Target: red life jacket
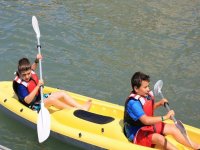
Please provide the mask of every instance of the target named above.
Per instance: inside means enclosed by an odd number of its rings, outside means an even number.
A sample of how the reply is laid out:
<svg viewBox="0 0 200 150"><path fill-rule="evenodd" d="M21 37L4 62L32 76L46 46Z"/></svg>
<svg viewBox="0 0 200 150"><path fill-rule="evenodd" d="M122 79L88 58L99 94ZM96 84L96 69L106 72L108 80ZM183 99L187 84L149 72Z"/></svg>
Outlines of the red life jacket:
<svg viewBox="0 0 200 150"><path fill-rule="evenodd" d="M147 116L153 116L154 114L154 109L153 111L154 103L154 96L152 91L150 91L147 97L141 97L140 95L134 94L132 91L131 93L128 97L125 104L124 118L124 122L125 122L131 125L136 126L144 126L144 125L140 120L134 121L127 112L126 109L127 111L127 105L129 101L133 99L139 101L141 104L144 111Z"/></svg>
<svg viewBox="0 0 200 150"><path fill-rule="evenodd" d="M143 109L146 115L149 116L153 116L154 112L153 110L154 100L154 96L152 91L151 90L148 94L148 97L146 98L140 96L132 93L129 95L129 99L132 98L137 99L135 100L139 100L143 107Z"/></svg>
<svg viewBox="0 0 200 150"><path fill-rule="evenodd" d="M23 81L17 74L13 82L24 85L27 89L29 93L31 93L37 85L39 81L37 74L33 71L31 71L31 77L29 81L27 82ZM17 90L15 86L14 90L17 95ZM39 93L39 90L36 95L37 97Z"/></svg>

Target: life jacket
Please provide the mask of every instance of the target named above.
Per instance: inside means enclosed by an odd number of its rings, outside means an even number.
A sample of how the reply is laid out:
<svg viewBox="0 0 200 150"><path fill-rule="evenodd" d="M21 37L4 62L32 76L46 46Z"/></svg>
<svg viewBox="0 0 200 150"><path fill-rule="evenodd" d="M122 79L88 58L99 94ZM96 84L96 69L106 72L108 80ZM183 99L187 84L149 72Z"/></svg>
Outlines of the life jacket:
<svg viewBox="0 0 200 150"><path fill-rule="evenodd" d="M136 121L133 120L129 115L126 110L127 110L127 105L130 100L135 100L140 102L142 107L144 111L147 116L153 116L154 114L154 96L152 91L150 91L147 97L141 97L140 95L134 94L132 91L131 93L127 99L125 103L124 120L124 125L128 124L129 125L134 126L138 126L140 127L136 133L135 132L134 138L132 142L139 145L150 147L154 147L154 144L153 146L152 141L143 137L147 137L149 134L150 133L156 133L164 135L163 134L164 124L163 122L159 122L155 124L151 125L144 125L139 119ZM124 132L127 137L125 130L125 126L124 128Z"/></svg>
<svg viewBox="0 0 200 150"><path fill-rule="evenodd" d="M37 74L33 71L31 71L31 77L29 81L27 82L23 81L19 76L17 73L16 76L13 81L13 87L14 91L18 97L17 88L18 90L18 85L20 84L24 85L27 89L29 93L31 93L37 85L39 81ZM39 94L39 90L36 95L36 98ZM26 104L28 103L24 104L27 106L32 105L30 104Z"/></svg>
<svg viewBox="0 0 200 150"><path fill-rule="evenodd" d="M139 101L144 111L147 116L153 116L154 114L154 109L153 111L154 103L154 96L152 91L150 91L147 97L141 97L140 95L134 94L132 91L131 93L128 97L125 103L124 119L124 123L127 123L133 126L146 126L138 119L137 121L133 120L127 112L126 109L127 111L127 105L130 100L134 100Z"/></svg>

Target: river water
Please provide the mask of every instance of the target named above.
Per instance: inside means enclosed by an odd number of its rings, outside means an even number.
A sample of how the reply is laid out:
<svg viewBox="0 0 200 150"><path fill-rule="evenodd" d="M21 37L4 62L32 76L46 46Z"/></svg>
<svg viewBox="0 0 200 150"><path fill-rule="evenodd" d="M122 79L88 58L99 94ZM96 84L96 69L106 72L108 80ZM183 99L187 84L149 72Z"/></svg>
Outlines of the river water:
<svg viewBox="0 0 200 150"><path fill-rule="evenodd" d="M17 66L17 61L22 57L28 57L33 62L37 53L35 33L32 28L31 19L34 14L37 18L40 26L42 51L43 57L43 74L46 85L60 88L91 97L118 104L123 105L126 97L131 90L130 79L133 73L137 71L141 71L151 76L151 88L157 80L162 79L164 83L162 91L165 96L169 100L170 106L176 113L176 118L187 124L200 128L200 109L199 111L200 84L199 80L200 74L200 49L200 1L196 0L150 0L152 1L138 0L100 0L35 0L0 0L0 81L12 80ZM44 144L38 144L36 131L33 130L11 119L0 111L0 144L15 150L32 150L39 149L43 150L64 149L78 150L79 148L71 145L63 143L51 137ZM161 108L155 112L158 114L165 114L166 110Z"/></svg>

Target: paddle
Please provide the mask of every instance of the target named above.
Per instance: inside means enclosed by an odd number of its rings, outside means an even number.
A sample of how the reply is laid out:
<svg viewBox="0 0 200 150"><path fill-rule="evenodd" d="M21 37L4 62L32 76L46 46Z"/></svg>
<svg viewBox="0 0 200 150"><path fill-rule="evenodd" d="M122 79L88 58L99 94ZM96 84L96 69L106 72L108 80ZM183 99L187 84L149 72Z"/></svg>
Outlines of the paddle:
<svg viewBox="0 0 200 150"><path fill-rule="evenodd" d="M173 116L171 116L171 118L174 122L176 126L180 131L188 143L193 147L191 143L191 141L188 136L186 130L183 125L183 123L179 120L175 120L177 119ZM163 81L162 80L158 80L154 86L154 91L155 95L160 95L162 99L163 97L164 99L164 97L161 90L163 85ZM170 111L170 108L168 103L165 103L164 105L167 110Z"/></svg>
<svg viewBox="0 0 200 150"><path fill-rule="evenodd" d="M43 88L41 85L40 89L41 99L41 108L38 115L37 126L37 130L39 143L41 143L45 141L49 136L50 132L50 115L48 110L44 107L43 96ZM38 45L37 46L39 55L40 53L41 55L40 47L41 49L40 42L40 32L38 22L36 17L34 15L32 18L32 24L34 31L35 31ZM39 60L39 64L40 80L44 79L42 77L42 65L41 60Z"/></svg>

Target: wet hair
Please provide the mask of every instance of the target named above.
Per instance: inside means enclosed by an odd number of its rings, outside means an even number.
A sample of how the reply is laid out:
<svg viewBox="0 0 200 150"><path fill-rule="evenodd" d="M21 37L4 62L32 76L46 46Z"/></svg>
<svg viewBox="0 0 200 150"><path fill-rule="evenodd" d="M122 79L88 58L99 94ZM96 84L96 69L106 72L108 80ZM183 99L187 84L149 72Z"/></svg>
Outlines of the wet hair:
<svg viewBox="0 0 200 150"><path fill-rule="evenodd" d="M140 88L140 87L142 83L142 81L146 81L150 82L150 76L145 74L141 72L137 72L132 76L131 80L131 84L134 94L135 92L134 87Z"/></svg>
<svg viewBox="0 0 200 150"><path fill-rule="evenodd" d="M27 58L23 58L19 60L18 65L18 73L20 73L24 71L27 71L31 69L31 65L29 60Z"/></svg>

